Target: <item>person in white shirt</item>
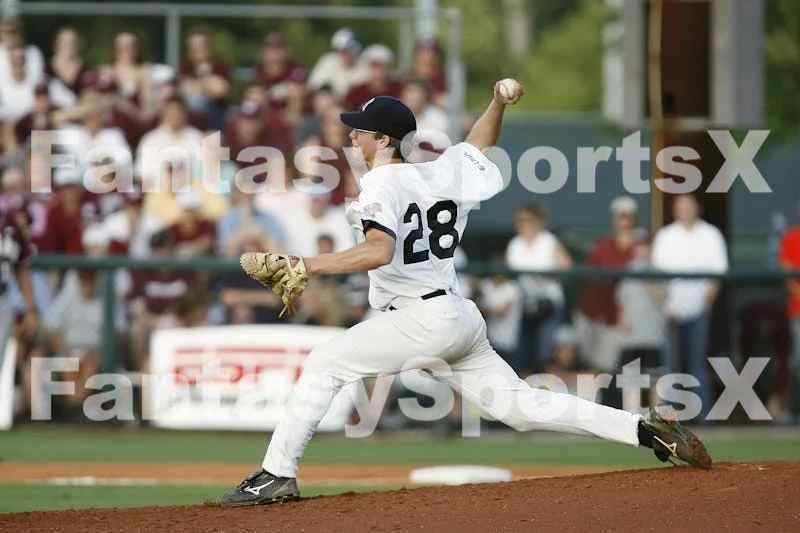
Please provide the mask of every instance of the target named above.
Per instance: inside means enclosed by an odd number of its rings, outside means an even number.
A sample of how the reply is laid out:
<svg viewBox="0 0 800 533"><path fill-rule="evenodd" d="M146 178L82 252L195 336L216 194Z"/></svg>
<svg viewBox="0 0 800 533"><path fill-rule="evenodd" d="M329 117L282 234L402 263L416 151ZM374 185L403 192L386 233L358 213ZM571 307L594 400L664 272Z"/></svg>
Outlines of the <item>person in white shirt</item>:
<svg viewBox="0 0 800 533"><path fill-rule="evenodd" d="M26 67L28 61L24 47L20 43L4 49L6 53L8 70L7 75L0 84L0 120L15 122L33 110L35 105L35 91L39 79L31 74Z"/></svg>
<svg viewBox="0 0 800 533"><path fill-rule="evenodd" d="M546 363L553 351L553 336L558 325L563 320L564 306L564 295L560 283L554 279L538 276L522 275L519 280L524 296L524 306L522 332L518 353L512 366L518 371L530 370ZM506 253L506 263L509 268L519 271L533 270L548 271L571 268L572 262L569 253L552 233L546 229L547 216L545 210L539 205L534 203L520 209L515 218L516 236L510 240Z"/></svg>
<svg viewBox="0 0 800 533"><path fill-rule="evenodd" d="M133 161L130 148L123 132L118 128L106 126L110 121L110 109L104 108L100 95L95 92L86 92L81 100L80 112L83 116L82 124L67 125L58 132L61 143L76 157L79 166L84 170L97 165L111 165L120 171L131 172Z"/></svg>
<svg viewBox="0 0 800 533"><path fill-rule="evenodd" d="M25 43L23 28L19 20L11 20L0 24L0 87L4 87L8 83L12 81L12 70L11 49L21 47L24 58L24 77L33 87L44 81L45 62L42 54L38 47Z"/></svg>
<svg viewBox="0 0 800 533"><path fill-rule="evenodd" d="M516 281L501 275L496 275L482 280L480 288L480 309L486 318L487 326L487 335L492 345L501 357L507 361L514 361L519 343L523 304L523 294L519 285Z"/></svg>
<svg viewBox="0 0 800 533"><path fill-rule="evenodd" d="M309 75L308 83L309 89L316 90L324 86L330 86L337 97L344 98L351 87L366 81L369 76L368 64L360 59L361 45L351 30L347 28L342 28L332 35L331 45L333 50L323 55L317 62Z"/></svg>
<svg viewBox="0 0 800 533"><path fill-rule="evenodd" d="M187 123L187 111L185 103L179 97L174 97L167 101L163 110L160 125L143 136L139 146L136 163L138 175L147 182L163 186L164 162L179 159L185 159L188 164L196 165L201 159L200 149L202 138L201 132Z"/></svg>
<svg viewBox="0 0 800 533"><path fill-rule="evenodd" d="M670 346L669 363L671 372L687 371L700 381L699 392L702 403L702 414L706 414L711 407L712 389L707 361L707 354L711 310L718 294L719 284L715 281L707 279L685 279L675 278L668 285L664 309L674 333L674 341ZM725 273L728 268L727 246L721 233L716 227L700 219L700 206L696 198L690 195L682 195L675 198L673 205L673 215L676 221L659 230L654 239L652 254L652 263L655 268L673 273L710 272Z"/></svg>

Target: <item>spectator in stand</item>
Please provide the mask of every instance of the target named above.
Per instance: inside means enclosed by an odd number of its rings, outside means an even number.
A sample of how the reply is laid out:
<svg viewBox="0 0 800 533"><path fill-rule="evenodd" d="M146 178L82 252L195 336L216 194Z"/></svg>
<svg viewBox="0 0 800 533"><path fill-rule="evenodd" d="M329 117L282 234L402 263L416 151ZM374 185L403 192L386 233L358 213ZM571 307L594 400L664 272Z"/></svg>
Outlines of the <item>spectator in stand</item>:
<svg viewBox="0 0 800 533"><path fill-rule="evenodd" d="M270 147L278 149L284 156L284 172L290 172L294 151L293 140L294 134L290 125L280 118L279 114L271 109L257 105L251 101L245 101L229 121L225 131L227 144L230 149L230 159L242 163L251 163L255 162L252 156L242 157L241 161L242 150L251 147Z"/></svg>
<svg viewBox="0 0 800 533"><path fill-rule="evenodd" d="M505 361L514 363L519 346L523 301L522 290L516 281L502 275L493 275L483 280L480 286L480 308L487 321L487 334L492 346Z"/></svg>
<svg viewBox="0 0 800 533"><path fill-rule="evenodd" d="M447 92L447 86L445 73L441 65L441 57L442 53L440 45L436 39L425 39L417 42L414 51L412 68L407 79L412 80L424 80L427 84L429 88L432 102L441 107L445 107Z"/></svg>
<svg viewBox="0 0 800 533"><path fill-rule="evenodd" d="M219 220L217 227L218 245L217 250L219 254L229 257L238 257L246 242L252 242L256 237L260 242L270 244L262 249L279 250L285 249L287 239L286 232L280 220L270 214L259 211L255 208L252 195L234 186L231 192L231 207L225 216Z"/></svg>
<svg viewBox="0 0 800 533"><path fill-rule="evenodd" d="M81 41L77 29L70 27L63 27L56 34L53 46L53 54L46 68L49 89L52 94L53 104L59 108L68 108L76 105L89 71L81 55Z"/></svg>
<svg viewBox="0 0 800 533"><path fill-rule="evenodd" d="M261 60L257 73L257 79L265 89L270 108L278 113L291 124L297 124L302 117L305 97L305 83L308 77L308 69L297 63L290 57L284 37L280 32L271 32L262 40L261 55Z"/></svg>
<svg viewBox="0 0 800 533"><path fill-rule="evenodd" d="M665 309L674 340L670 345L669 363L671 372L688 372L699 380L699 393L702 403L701 417L711 408L712 388L707 362L710 315L719 290L719 282L706 279L678 279L668 282ZM673 214L675 221L659 230L655 237L653 247L653 267L675 274L700 271L724 273L728 268L727 248L724 238L718 229L700 218L701 209L698 201L694 196L686 194L674 197Z"/></svg>
<svg viewBox="0 0 800 533"><path fill-rule="evenodd" d="M201 289L190 291L183 296L176 304L176 311L177 327L188 328L205 326L210 325L210 313L213 302L213 297L206 289Z"/></svg>
<svg viewBox="0 0 800 533"><path fill-rule="evenodd" d="M321 57L311 71L308 81L308 85L311 90L316 90L324 86L330 86L338 98L344 98L350 88L363 82L369 77L366 64L360 61L361 45L351 30L343 27L332 36L331 44L332 50Z"/></svg>
<svg viewBox="0 0 800 533"><path fill-rule="evenodd" d="M246 105L251 105L263 109L268 107L269 103L266 91L261 83L257 81L253 81L244 85L240 101L240 107Z"/></svg>
<svg viewBox="0 0 800 533"><path fill-rule="evenodd" d="M182 213L178 220L168 228L174 245L175 254L179 257L193 257L213 255L216 243L216 228L213 222L203 216L202 207L202 199L194 192L176 194L178 204L182 209Z"/></svg>
<svg viewBox="0 0 800 533"><path fill-rule="evenodd" d="M424 80L418 79L408 82L404 87L400 99L412 110L417 118L417 132L428 129L447 133L448 123L447 115L443 109L431 101L430 89Z"/></svg>
<svg viewBox="0 0 800 533"><path fill-rule="evenodd" d="M582 351L588 362L597 370L609 372L617 368L622 333L619 328L620 320L619 310L615 296L616 282L612 280L598 280L585 282L580 302L580 309L574 318L581 344ZM605 269L625 269L633 259L634 246L638 240L637 225L637 205L634 199L628 196L619 196L612 201L610 208L612 219L613 234L602 237L595 243L586 261L588 266Z"/></svg>
<svg viewBox="0 0 800 533"><path fill-rule="evenodd" d="M389 48L381 44L373 44L366 48L360 58L368 66L368 77L364 82L351 87L345 96L344 105L347 110L356 110L370 100L378 96L388 96L399 97L403 88L403 84L391 78L391 67L394 60L394 54Z"/></svg>
<svg viewBox="0 0 800 533"><path fill-rule="evenodd" d="M788 278L786 282L788 294L788 305L787 312L791 327L792 337L792 354L789 361L790 377L790 389L789 412L794 416L794 422L800 422L800 278ZM792 271L800 270L800 227L795 227L790 229L783 238L780 251L780 261L784 269Z"/></svg>
<svg viewBox="0 0 800 533"><path fill-rule="evenodd" d="M78 372L69 372L61 378L75 383L75 393L65 398L69 409L79 409L92 391L85 388L85 380L99 372L101 337L103 325L103 301L95 270L68 271L61 289L45 317L45 334L52 353L60 357L75 357L79 359Z"/></svg>
<svg viewBox="0 0 800 533"><path fill-rule="evenodd" d="M149 338L153 330L164 327L175 327L178 323L176 312L177 304L189 291L190 287L196 286L195 276L191 273L165 269L133 272L133 287L130 294L131 328L134 358L132 370L148 371ZM174 243L171 231L161 231L151 237L150 246L154 259L171 257Z"/></svg>
<svg viewBox="0 0 800 533"><path fill-rule="evenodd" d="M414 147L406 159L411 162L421 162L435 160L445 148L451 144L448 134L448 118L446 114L441 108L430 101L429 88L424 80L413 80L405 85L400 99L412 110L417 118L417 129L414 139Z"/></svg>
<svg viewBox="0 0 800 533"><path fill-rule="evenodd" d="M0 23L0 87L5 87L12 79L12 69L11 49L21 48L23 58L16 60L24 65L24 71L22 75L17 77L27 80L31 86L35 86L44 81L44 73L45 63L42 53L36 46L25 43L24 31L21 21L14 19Z"/></svg>
<svg viewBox="0 0 800 533"><path fill-rule="evenodd" d="M348 129L340 120L341 107L333 106L323 115L321 135L318 144L335 151L336 159L325 160L325 164L333 167L337 170L338 183L325 183L334 189L330 191L330 203L337 206L343 204L347 195L345 191L347 184L354 182L353 171L344 153L345 146L349 145ZM322 175L323 170L320 170L318 175Z"/></svg>
<svg viewBox="0 0 800 533"><path fill-rule="evenodd" d="M139 145L137 160L137 173L145 182L145 191L152 190L154 184L165 184L164 160L174 160L176 156L186 158L190 169L195 166L197 161L201 160L200 149L202 138L201 132L188 124L188 114L186 105L180 97L174 97L169 100L163 109L159 126L144 135Z"/></svg>
<svg viewBox="0 0 800 533"><path fill-rule="evenodd" d="M118 94L136 105L141 105L140 99L149 86L148 80L149 74L147 65L141 62L139 40L136 35L124 31L116 36L113 44L114 56L112 64L99 66L100 75L111 79Z"/></svg>
<svg viewBox="0 0 800 533"><path fill-rule="evenodd" d="M36 88L41 79L26 68L27 59L25 49L21 43L9 45L6 49L9 69L7 78L0 85L0 120L13 122L20 119L32 111L35 106L35 96Z"/></svg>
<svg viewBox="0 0 800 533"><path fill-rule="evenodd" d="M89 71L82 76L80 97L73 108L55 110L53 119L56 124L61 124L82 121L90 108L97 108L103 111L104 123L106 127L117 128L123 133L129 146L137 145L142 133L142 126L138 108L129 101L118 96L114 82L109 74L100 74L93 71Z"/></svg>
<svg viewBox="0 0 800 533"><path fill-rule="evenodd" d="M178 200L179 195L191 192L200 199L203 218L213 221L217 221L226 213L228 208L226 195L209 190L191 176L191 170L184 160L179 159L172 161L166 161L163 166L162 180L159 189L153 192L145 192L143 214L145 219L143 223L147 230L154 233L177 222L183 213L183 209Z"/></svg>
<svg viewBox="0 0 800 533"><path fill-rule="evenodd" d="M80 109L82 116L79 125L68 125L59 130L58 139L75 158L80 168L85 170L98 165L112 165L126 175L130 175L133 163L131 151L124 134L119 128L109 126L111 122L111 111L103 105L100 95L94 91L89 91L82 96Z"/></svg>
<svg viewBox="0 0 800 533"><path fill-rule="evenodd" d="M344 207L331 205L331 198L329 194L312 194L310 201L310 208L308 212L309 217L301 224L304 234L302 247L304 251L301 255L315 255L318 248L318 238L323 235L331 236L334 241L334 251L339 252L350 248L355 245L353 233L344 213Z"/></svg>
<svg viewBox="0 0 800 533"><path fill-rule="evenodd" d="M161 91L164 84L174 79L174 72L171 67L147 63L142 60L139 40L137 36L127 31L116 35L114 42L114 59L112 64L99 67L99 76L111 80L118 96L127 101L128 107L133 109L135 113L133 117L143 124L147 124L160 113L163 102Z"/></svg>
<svg viewBox="0 0 800 533"><path fill-rule="evenodd" d="M553 336L556 328L562 322L565 302L562 287L556 280L540 276L522 275L518 279L523 291L524 302L520 344L514 362L511 366L520 372L542 367L553 352ZM520 209L517 213L515 220L516 235L511 239L506 252L506 262L509 268L519 271L534 270L550 271L570 268L573 262L567 251L554 235L546 229L547 217L545 210L538 204L534 203Z"/></svg>
<svg viewBox="0 0 800 533"><path fill-rule="evenodd" d="M634 360L640 359L642 373L650 375L654 383L664 372L667 329L663 306L665 294L663 283L657 281L642 279L629 278L621 280L616 289L616 303L618 308L620 327L622 334L618 369ZM633 258L628 267L631 271L639 271L651 268L651 251L649 242L645 239L638 239L633 247ZM654 405L657 399L654 385L645 405Z"/></svg>
<svg viewBox="0 0 800 533"><path fill-rule="evenodd" d="M142 211L144 198L142 193L138 191L122 193L123 201L123 208L107 216L102 223L104 232L109 240L109 253L113 255L125 255L136 258L142 258L149 255L149 240L151 236L150 230L145 227Z"/></svg>
<svg viewBox="0 0 800 533"><path fill-rule="evenodd" d="M318 145L322 134L322 126L325 115L333 108L337 106L337 100L330 86L323 86L315 91L311 98L311 108L310 112L304 116L296 131L296 144L303 145L312 138L316 139L312 143Z"/></svg>
<svg viewBox="0 0 800 533"><path fill-rule="evenodd" d="M231 87L229 67L213 55L212 48L212 33L207 27L196 27L191 30L186 38L187 52L187 59L180 67L179 92L191 110L206 115L209 127L215 130L222 130L224 126L226 101L230 93Z"/></svg>
<svg viewBox="0 0 800 533"><path fill-rule="evenodd" d="M65 168L58 168L54 174L55 192L47 207L45 230L37 242L38 248L42 253L59 254L84 254L83 231L88 221L94 218L94 207L91 203L87 202L81 179L81 173L75 169Z"/></svg>
<svg viewBox="0 0 800 533"><path fill-rule="evenodd" d="M18 154L20 148L28 142L31 132L35 130L55 130L54 111L49 96L47 86L39 83L34 90L34 106L31 112L21 117L16 122L10 121L4 123L4 145L6 156L13 157Z"/></svg>
<svg viewBox="0 0 800 533"><path fill-rule="evenodd" d="M575 330L571 326L563 325L556 330L554 337L554 350L550 362L547 367L546 372L560 379L565 383L570 394L578 395L578 375L591 375L591 369L586 363L581 354L578 336ZM597 401L596 395L590 398L583 398L592 401Z"/></svg>

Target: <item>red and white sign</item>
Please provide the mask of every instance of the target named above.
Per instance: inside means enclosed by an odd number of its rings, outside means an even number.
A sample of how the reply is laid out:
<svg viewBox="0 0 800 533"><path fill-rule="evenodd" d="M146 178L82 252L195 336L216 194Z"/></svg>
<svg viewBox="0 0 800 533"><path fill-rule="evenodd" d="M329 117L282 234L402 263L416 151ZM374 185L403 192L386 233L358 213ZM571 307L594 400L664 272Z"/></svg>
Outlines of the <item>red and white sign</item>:
<svg viewBox="0 0 800 533"><path fill-rule="evenodd" d="M160 427L179 429L272 430L281 418L284 404L292 387L302 372L304 360L315 346L344 331L339 328L291 325L249 325L157 330L151 340L151 382L148 387L151 424ZM322 432L340 430L349 419L352 408L350 394L344 391L337 396L319 428Z"/></svg>

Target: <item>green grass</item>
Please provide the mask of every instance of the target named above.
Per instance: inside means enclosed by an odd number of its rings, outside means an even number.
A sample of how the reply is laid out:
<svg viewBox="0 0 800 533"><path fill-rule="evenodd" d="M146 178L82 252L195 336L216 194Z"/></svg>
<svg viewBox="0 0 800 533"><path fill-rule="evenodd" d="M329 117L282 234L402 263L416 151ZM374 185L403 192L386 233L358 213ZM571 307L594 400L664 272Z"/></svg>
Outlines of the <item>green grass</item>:
<svg viewBox="0 0 800 533"><path fill-rule="evenodd" d="M104 486L88 486L84 487L39 485L0 485L0 513L108 507L132 507L166 505L194 505L207 501L215 501L231 487L199 486L108 487ZM380 490L389 490L393 487L349 486L334 487L324 486L302 486L303 497L341 493L349 491L360 492Z"/></svg>
<svg viewBox="0 0 800 533"><path fill-rule="evenodd" d="M418 465L433 464L542 465L606 466L616 468L644 468L660 466L649 451L592 439L535 434L495 434L477 438L434 439L423 432L407 434L379 434L367 439L349 439L334 435L320 435L312 441L304 460L305 464L396 464ZM8 432L0 432L0 470L4 463L24 462L147 463L241 463L244 472L258 464L263 456L267 436L259 433L191 432L87 426L25 425ZM0 512L11 512L89 507L117 507L195 504L216 498L230 487L165 486L137 487L21 485L0 485ZM711 432L705 440L715 461L800 461L800 432L775 432L766 427L744 432ZM304 487L304 495L340 493L346 491L386 490L387 487Z"/></svg>
<svg viewBox="0 0 800 533"><path fill-rule="evenodd" d="M412 435L389 437L377 434L369 439L349 439L332 435L320 435L312 441L304 460L305 464L456 464L461 463L527 465L604 465L614 467L645 467L654 465L650 452L594 439L578 438L555 439L521 434L438 440L417 433ZM262 434L187 432L156 430L134 430L77 426L24 426L7 433L0 433L0 462L117 462L172 463L217 462L257 464L263 456L267 437ZM772 439L766 430L764 438L750 434L741 438L709 438L706 444L717 461L800 461L800 436Z"/></svg>

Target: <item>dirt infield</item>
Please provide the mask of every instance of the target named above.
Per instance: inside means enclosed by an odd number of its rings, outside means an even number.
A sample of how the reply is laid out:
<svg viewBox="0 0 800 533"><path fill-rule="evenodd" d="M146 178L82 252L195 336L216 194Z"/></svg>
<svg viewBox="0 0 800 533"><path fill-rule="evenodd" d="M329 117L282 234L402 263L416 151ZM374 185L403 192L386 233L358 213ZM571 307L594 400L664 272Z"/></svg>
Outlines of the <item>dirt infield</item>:
<svg viewBox="0 0 800 533"><path fill-rule="evenodd" d="M0 515L0 531L305 531L530 531L534 530L583 531L589 530L620 531L719 531L796 531L800 522L800 464L769 464L722 464L709 471L686 468L668 468L517 481L503 484L429 488L311 498L288 504L251 508L221 508L213 505L27 513Z"/></svg>

